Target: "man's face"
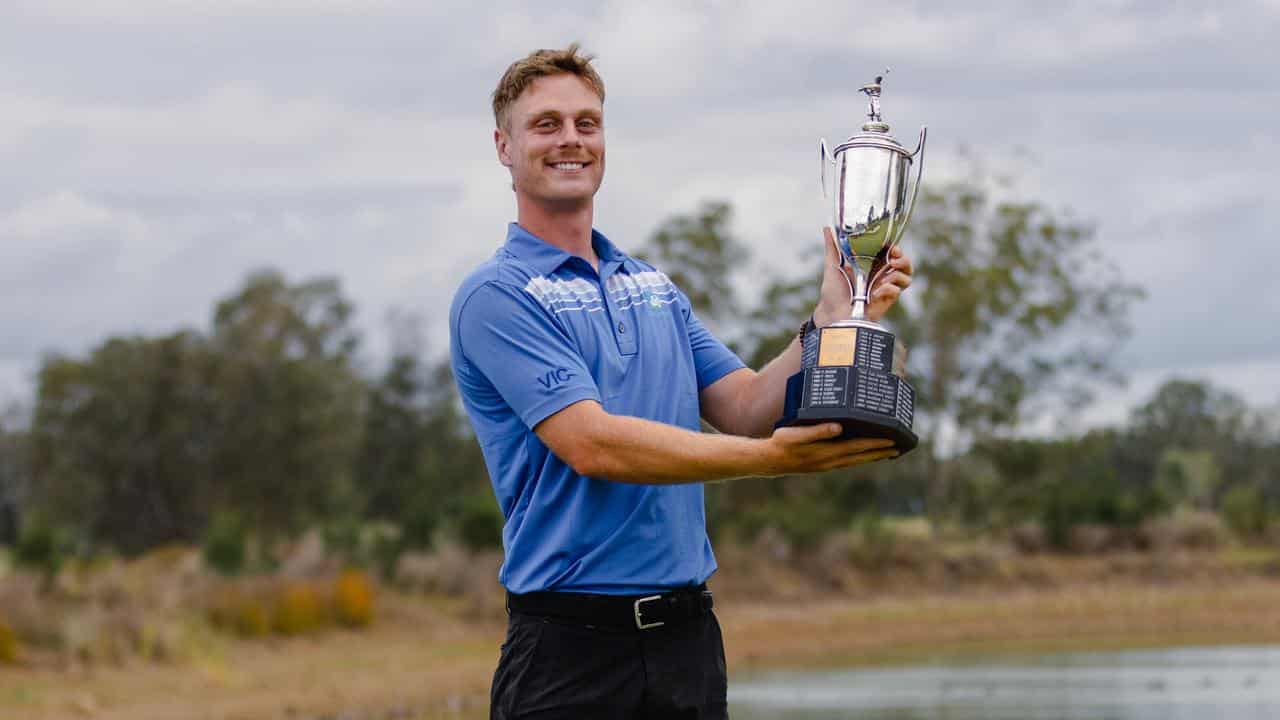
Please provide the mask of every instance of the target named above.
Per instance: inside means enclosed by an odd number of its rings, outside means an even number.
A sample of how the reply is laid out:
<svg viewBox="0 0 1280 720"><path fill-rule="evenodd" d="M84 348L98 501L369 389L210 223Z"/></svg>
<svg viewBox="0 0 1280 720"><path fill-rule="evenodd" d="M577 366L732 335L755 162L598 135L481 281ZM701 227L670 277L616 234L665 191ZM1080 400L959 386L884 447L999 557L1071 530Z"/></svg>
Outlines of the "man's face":
<svg viewBox="0 0 1280 720"><path fill-rule="evenodd" d="M510 169L516 193L543 206L569 208L589 203L602 182L605 162L602 102L582 79L568 73L536 78L509 109L506 127L495 130L495 141L500 161Z"/></svg>

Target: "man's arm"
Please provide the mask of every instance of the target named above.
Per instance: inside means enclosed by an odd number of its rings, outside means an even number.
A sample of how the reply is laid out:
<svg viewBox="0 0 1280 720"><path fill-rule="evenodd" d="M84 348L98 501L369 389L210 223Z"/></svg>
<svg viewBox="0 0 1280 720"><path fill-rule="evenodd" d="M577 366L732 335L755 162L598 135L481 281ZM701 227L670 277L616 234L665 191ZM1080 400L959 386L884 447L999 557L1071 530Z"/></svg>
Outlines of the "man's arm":
<svg viewBox="0 0 1280 720"><path fill-rule="evenodd" d="M728 374L702 391L699 398L702 416L714 427L724 433L758 438L770 436L773 425L782 414L787 378L800 370L801 345L797 336L783 352L758 372L745 368ZM824 228L825 249L824 270L819 303L814 312L814 323L821 328L849 316L851 301L846 269L842 267L832 229ZM876 321L890 308L911 282L912 264L900 248L895 246L890 255L889 268L878 277L867 310L868 317Z"/></svg>
<svg viewBox="0 0 1280 720"><path fill-rule="evenodd" d="M569 405L533 428L543 443L581 475L623 482L650 484L672 484L717 480L747 476L764 476L821 471L871 462L898 455L890 440L870 439L831 441L842 432L838 424L783 428L762 439L700 433L653 421L607 413L596 401L586 400Z"/></svg>

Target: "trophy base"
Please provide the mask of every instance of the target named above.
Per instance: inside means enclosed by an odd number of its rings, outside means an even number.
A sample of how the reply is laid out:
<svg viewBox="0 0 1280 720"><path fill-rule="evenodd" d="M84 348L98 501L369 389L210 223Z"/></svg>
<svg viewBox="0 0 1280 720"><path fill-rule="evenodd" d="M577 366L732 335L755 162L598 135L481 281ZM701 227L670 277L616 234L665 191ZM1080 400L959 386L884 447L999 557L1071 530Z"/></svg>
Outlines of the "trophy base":
<svg viewBox="0 0 1280 720"><path fill-rule="evenodd" d="M791 376L787 383L787 395L782 418L775 424L775 428L831 422L838 422L844 429L837 439L870 438L881 438L893 440L897 449L902 455L918 447L918 438L909 424L892 415L856 407L821 405L816 406L804 402L805 387L815 384L808 376L815 369L806 369ZM894 376L888 376L902 385L907 384Z"/></svg>
<svg viewBox="0 0 1280 720"><path fill-rule="evenodd" d="M895 356L904 359L895 350L894 336L874 323L848 322L813 330L805 340L801 370L790 377L787 382L783 416L774 427L839 422L844 429L839 438L883 438L892 440L903 455L918 446L918 438L911 428L914 414L914 390L906 380L893 372Z"/></svg>

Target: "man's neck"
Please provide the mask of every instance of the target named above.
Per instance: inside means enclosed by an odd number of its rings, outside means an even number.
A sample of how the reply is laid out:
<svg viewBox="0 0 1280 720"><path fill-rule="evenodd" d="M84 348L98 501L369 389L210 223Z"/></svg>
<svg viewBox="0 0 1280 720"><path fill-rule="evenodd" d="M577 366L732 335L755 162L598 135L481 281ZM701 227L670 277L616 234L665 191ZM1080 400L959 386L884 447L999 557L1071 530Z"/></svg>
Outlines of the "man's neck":
<svg viewBox="0 0 1280 720"><path fill-rule="evenodd" d="M553 246L584 259L595 269L599 270L599 263L592 242L593 207L591 203L570 208L549 208L529 202L525 202L518 198L517 221L522 228Z"/></svg>

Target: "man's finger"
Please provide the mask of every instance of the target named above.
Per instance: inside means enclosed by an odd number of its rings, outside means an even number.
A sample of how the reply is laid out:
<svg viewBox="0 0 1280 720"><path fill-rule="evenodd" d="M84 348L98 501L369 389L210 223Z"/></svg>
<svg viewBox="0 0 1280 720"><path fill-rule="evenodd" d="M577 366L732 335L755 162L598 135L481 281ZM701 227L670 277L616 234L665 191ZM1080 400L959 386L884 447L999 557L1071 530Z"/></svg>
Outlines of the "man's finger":
<svg viewBox="0 0 1280 720"><path fill-rule="evenodd" d="M826 463L823 470L831 470L856 466L896 457L900 455L900 451L895 448L890 448L843 455L836 457Z"/></svg>
<svg viewBox="0 0 1280 720"><path fill-rule="evenodd" d="M903 288L894 284L884 284L879 287L872 293L873 297L873 301L877 302L882 301L895 301L899 298Z"/></svg>
<svg viewBox="0 0 1280 720"><path fill-rule="evenodd" d="M841 434L843 428L837 423L822 423L817 425L803 426L795 426L780 428L774 434L790 444L800 444L811 443L829 440Z"/></svg>
<svg viewBox="0 0 1280 720"><path fill-rule="evenodd" d="M846 455L851 455L873 451L890 451L897 452L892 439L878 438L856 438L839 442L832 449Z"/></svg>

